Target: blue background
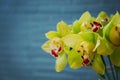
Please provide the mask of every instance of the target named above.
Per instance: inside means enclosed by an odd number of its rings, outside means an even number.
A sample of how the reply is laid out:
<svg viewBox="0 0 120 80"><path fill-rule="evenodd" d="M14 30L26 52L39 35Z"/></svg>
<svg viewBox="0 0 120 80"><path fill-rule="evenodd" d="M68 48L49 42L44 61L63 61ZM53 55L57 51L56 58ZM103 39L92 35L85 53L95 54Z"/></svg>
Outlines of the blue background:
<svg viewBox="0 0 120 80"><path fill-rule="evenodd" d="M79 18L81 14L87 10L90 11L91 14L96 17L99 12L103 10L104 11L105 11L109 14L115 13L116 11L120 11L120 0L0 0L0 80L96 80L97 76L95 72L91 69L87 68L85 68L74 70L71 69L67 66L64 71L60 73L56 73L54 69L55 59L48 54L43 51L40 47L43 43L47 40L44 35L47 32L51 30L55 30L56 28L56 23L62 20L63 20L69 24L72 24L72 22Z"/></svg>

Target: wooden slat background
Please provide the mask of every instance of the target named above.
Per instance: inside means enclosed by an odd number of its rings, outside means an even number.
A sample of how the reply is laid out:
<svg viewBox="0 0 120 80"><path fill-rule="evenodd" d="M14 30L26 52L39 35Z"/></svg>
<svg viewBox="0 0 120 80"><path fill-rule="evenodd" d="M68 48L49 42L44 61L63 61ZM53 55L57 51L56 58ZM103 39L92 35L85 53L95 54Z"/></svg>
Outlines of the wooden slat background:
<svg viewBox="0 0 120 80"><path fill-rule="evenodd" d="M72 70L67 66L64 71L60 73L56 73L54 69L55 59L43 51L40 47L47 39L45 38L44 34L50 30L55 30L56 28L56 23L62 20L63 20L69 24L73 24L72 23L74 20L79 19L80 15L87 10L90 11L93 16L97 16L97 15L101 10L105 11L109 14L115 13L116 11L120 11L120 0L0 0L0 80L94 80L98 79L96 73L92 70L88 68L84 68L76 70Z"/></svg>

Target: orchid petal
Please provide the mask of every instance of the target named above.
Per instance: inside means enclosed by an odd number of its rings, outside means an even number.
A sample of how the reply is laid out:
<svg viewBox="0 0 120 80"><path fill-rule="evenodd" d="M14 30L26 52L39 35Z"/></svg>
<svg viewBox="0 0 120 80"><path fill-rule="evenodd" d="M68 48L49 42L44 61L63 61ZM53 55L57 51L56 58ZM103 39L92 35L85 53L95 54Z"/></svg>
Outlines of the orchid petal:
<svg viewBox="0 0 120 80"><path fill-rule="evenodd" d="M66 68L67 60L66 55L63 53L57 57L56 62L55 68L57 72L62 72L60 71L64 70L65 66Z"/></svg>
<svg viewBox="0 0 120 80"><path fill-rule="evenodd" d="M101 55L96 54L94 60L92 64L92 68L97 72L102 75L105 73L105 66L100 56Z"/></svg>
<svg viewBox="0 0 120 80"><path fill-rule="evenodd" d="M61 37L59 33L54 31L50 31L44 35L49 39L51 39L55 37Z"/></svg>
<svg viewBox="0 0 120 80"><path fill-rule="evenodd" d="M52 52L51 51L50 44L51 41L49 40L47 41L43 44L41 48L48 53Z"/></svg>
<svg viewBox="0 0 120 80"><path fill-rule="evenodd" d="M118 47L118 49L117 47L111 55L110 54L110 59L113 64L119 67L120 67L120 47Z"/></svg>
<svg viewBox="0 0 120 80"><path fill-rule="evenodd" d="M57 30L58 32L62 37L70 33L71 31L71 27L70 29L69 25L68 25L64 22L62 21L58 23L57 26Z"/></svg>
<svg viewBox="0 0 120 80"><path fill-rule="evenodd" d="M84 54L80 53L76 52L78 51L72 50L68 56L68 62L70 67L74 69L76 69L82 67L82 61L83 63L82 55Z"/></svg>

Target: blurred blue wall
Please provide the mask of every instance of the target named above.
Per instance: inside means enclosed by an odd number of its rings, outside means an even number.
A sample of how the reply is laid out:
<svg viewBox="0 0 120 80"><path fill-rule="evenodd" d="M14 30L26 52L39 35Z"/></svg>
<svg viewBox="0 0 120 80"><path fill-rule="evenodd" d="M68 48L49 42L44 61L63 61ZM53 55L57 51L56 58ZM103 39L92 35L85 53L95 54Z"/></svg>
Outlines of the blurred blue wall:
<svg viewBox="0 0 120 80"><path fill-rule="evenodd" d="M101 10L105 11L109 14L115 13L116 11L120 11L120 0L0 0L0 80L96 80L96 73L92 70L88 68L84 68L76 70L72 70L67 66L64 71L60 73L56 73L54 69L55 59L43 51L40 47L47 39L45 38L44 34L50 30L55 30L56 28L56 23L60 21L61 20L63 20L69 24L73 24L72 23L74 20L79 19L80 15L87 10L94 16L98 16L97 15Z"/></svg>

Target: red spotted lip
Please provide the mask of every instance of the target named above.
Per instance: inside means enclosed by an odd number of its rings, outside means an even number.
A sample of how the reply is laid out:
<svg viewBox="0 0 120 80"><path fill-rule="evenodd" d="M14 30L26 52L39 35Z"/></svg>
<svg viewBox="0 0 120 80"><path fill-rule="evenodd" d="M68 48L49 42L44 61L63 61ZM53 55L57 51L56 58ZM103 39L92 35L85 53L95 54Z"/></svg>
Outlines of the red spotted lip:
<svg viewBox="0 0 120 80"><path fill-rule="evenodd" d="M52 48L51 53L54 57L58 57L58 55L54 49L53 50Z"/></svg>

